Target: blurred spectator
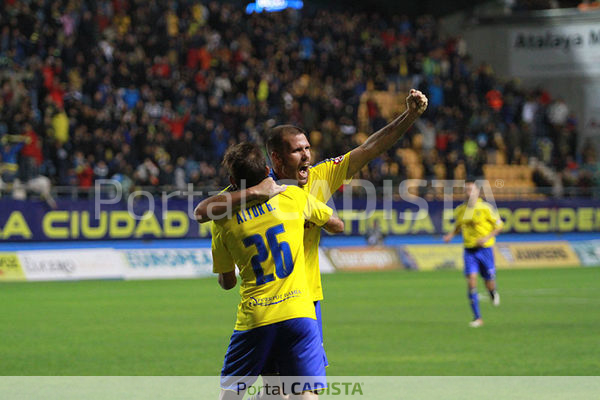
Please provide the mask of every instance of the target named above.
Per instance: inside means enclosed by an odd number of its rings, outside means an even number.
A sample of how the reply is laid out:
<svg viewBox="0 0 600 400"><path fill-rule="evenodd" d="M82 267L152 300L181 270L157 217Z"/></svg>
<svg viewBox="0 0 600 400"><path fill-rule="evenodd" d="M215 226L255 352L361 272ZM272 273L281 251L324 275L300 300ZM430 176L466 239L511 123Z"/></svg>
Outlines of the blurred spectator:
<svg viewBox="0 0 600 400"><path fill-rule="evenodd" d="M11 183L17 179L18 179L19 168L18 161L18 154L24 146L26 139L25 137L18 135L4 135L0 140L0 176L4 183Z"/></svg>
<svg viewBox="0 0 600 400"><path fill-rule="evenodd" d="M63 144L67 143L69 140L69 120L67 115L64 109L60 108L59 109L52 118L52 127L53 137L58 143Z"/></svg>
<svg viewBox="0 0 600 400"><path fill-rule="evenodd" d="M587 11L596 10L600 9L600 2L596 1L586 0L582 0L577 7L580 11Z"/></svg>
<svg viewBox="0 0 600 400"><path fill-rule="evenodd" d="M39 175L39 168L43 162L42 146L38 136L30 123L26 123L24 127L24 145L21 151L21 160L19 170L21 180L25 182Z"/></svg>
<svg viewBox="0 0 600 400"><path fill-rule="evenodd" d="M569 109L564 100L560 98L554 101L548 108L548 118L551 124L561 127L561 126L565 125L569 114Z"/></svg>

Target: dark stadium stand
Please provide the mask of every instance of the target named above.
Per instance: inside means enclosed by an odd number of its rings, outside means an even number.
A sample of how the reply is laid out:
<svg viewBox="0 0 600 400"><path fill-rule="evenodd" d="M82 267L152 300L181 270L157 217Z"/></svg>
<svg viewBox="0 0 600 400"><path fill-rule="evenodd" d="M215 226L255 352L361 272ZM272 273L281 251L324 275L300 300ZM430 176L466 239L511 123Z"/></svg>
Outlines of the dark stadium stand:
<svg viewBox="0 0 600 400"><path fill-rule="evenodd" d="M246 15L241 7L217 2L122 0L92 2L39 0L30 2L4 1L0 6L0 191L10 191L40 174L49 177L54 186L92 188L96 179L115 178L129 188L140 186L182 188L189 182L202 187L219 187L227 182L218 165L228 145L247 139L262 143L269 127L279 123L299 124L309 133L315 161L346 152L403 109L405 93L414 86L429 96L429 109L413 129L398 145L359 174L373 182L411 178L461 179L467 177L504 178L503 196L537 198L536 186L597 188L600 182L596 153L587 145L583 154L576 154L577 123L566 103L549 95L543 88L528 90L515 81L496 76L490 64L472 65L467 44L459 37L444 37L434 17L383 16L323 11Z"/></svg>

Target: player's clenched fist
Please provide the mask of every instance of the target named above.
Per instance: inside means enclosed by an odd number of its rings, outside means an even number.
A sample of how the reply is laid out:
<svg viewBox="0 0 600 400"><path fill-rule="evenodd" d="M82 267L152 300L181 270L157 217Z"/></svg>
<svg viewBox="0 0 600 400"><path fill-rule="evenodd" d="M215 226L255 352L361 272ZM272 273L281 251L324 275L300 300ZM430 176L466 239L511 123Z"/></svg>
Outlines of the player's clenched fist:
<svg viewBox="0 0 600 400"><path fill-rule="evenodd" d="M426 96L420 91L415 89L411 89L406 99L407 107L409 112L418 113L420 116L426 109L428 104L428 100Z"/></svg>

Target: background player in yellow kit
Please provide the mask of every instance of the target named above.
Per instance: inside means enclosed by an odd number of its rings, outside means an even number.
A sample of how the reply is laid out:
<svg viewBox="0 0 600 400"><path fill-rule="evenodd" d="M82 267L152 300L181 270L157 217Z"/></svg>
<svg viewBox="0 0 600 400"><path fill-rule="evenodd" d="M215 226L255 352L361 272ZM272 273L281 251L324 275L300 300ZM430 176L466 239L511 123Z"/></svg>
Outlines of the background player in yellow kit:
<svg viewBox="0 0 600 400"><path fill-rule="evenodd" d="M213 226L212 250L213 254L213 271L219 274L219 283L225 290L236 286L235 264L239 268L242 281L240 291L241 298L238 308L236 325L225 357L221 383L222 389L221 398L243 398L243 392L263 370L267 359L276 362L282 375L322 377L320 381L311 383L324 387L325 369L320 335L311 293L307 284L303 242L305 220L333 232L342 232L344 223L333 215L333 210L298 187L291 186L268 201L250 203L244 208L237 210L231 218L217 220ZM233 187L239 187L242 179L253 185L264 179L270 170L261 151L255 144L241 143L229 149L224 158L224 164L229 170ZM316 394L309 391L319 387L301 385L304 394L297 398L317 398ZM233 377L248 377L242 381Z"/></svg>
<svg viewBox="0 0 600 400"><path fill-rule="evenodd" d="M475 318L470 323L470 327L478 327L484 324L480 314L477 287L477 273L481 275L484 280L494 305L499 306L500 298L496 290L494 257L493 250L496 236L502 231L503 223L495 208L480 198L480 189L474 182L468 181L465 185L466 201L455 209L454 215L455 221L455 228L443 238L446 243L450 242L455 235L462 231L464 242L464 273L467 280L469 301Z"/></svg>

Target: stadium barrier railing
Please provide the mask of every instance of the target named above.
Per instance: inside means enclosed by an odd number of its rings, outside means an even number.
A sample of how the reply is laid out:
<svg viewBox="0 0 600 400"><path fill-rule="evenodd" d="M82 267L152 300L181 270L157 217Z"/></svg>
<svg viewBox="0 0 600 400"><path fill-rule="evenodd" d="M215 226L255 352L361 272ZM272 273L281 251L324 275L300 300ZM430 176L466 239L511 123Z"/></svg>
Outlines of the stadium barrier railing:
<svg viewBox="0 0 600 400"><path fill-rule="evenodd" d="M550 198L587 198L600 199L600 187L585 187L569 186L561 188L558 192L555 188L549 187L492 187L492 194L500 200L540 200ZM115 188L103 187L99 191L94 187L62 186L53 186L50 193L56 200L61 198L74 200L81 199L92 199L96 196L112 195ZM171 185L163 186L130 186L130 193L134 191L144 192L159 197L164 194L169 194L173 197L178 197L174 194L178 191L183 192L179 197L186 197L189 188L181 188ZM408 193L425 198L427 200L443 200L445 186L434 186L429 182L424 186L412 186L408 188ZM215 186L191 186L195 197L202 198L218 193L223 189ZM25 196L17 196L17 198L30 199L40 199L39 192L26 188L21 188ZM15 198L15 193L9 185L0 188L0 198ZM359 187L350 186L353 196L364 197L364 191ZM382 196L385 190L383 186L375 186L377 195ZM453 195L462 195L462 187L454 187Z"/></svg>

